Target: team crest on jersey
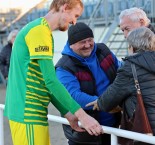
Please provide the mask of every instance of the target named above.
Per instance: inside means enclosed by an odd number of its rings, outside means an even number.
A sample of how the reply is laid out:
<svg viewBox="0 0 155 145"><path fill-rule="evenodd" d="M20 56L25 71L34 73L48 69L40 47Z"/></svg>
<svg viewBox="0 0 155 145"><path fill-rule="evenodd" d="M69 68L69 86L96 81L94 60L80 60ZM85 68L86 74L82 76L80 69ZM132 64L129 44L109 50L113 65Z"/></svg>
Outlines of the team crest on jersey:
<svg viewBox="0 0 155 145"><path fill-rule="evenodd" d="M49 47L47 46L40 46L36 48L35 47L35 52L49 52Z"/></svg>

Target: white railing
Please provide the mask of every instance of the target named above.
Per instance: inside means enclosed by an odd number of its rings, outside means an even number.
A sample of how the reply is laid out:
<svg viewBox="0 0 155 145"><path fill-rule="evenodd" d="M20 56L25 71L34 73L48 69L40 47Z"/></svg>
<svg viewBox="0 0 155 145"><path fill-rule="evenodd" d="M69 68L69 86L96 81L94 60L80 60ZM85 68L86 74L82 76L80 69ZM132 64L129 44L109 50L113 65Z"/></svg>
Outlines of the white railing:
<svg viewBox="0 0 155 145"><path fill-rule="evenodd" d="M138 141L147 142L145 143L155 144L155 136L151 136L147 135L134 132L124 130L120 129L118 129L110 127L103 126L104 133L111 134L111 145L118 145L117 139L118 135L120 137L128 138L129 139L133 139ZM0 145L4 145L4 132L3 119L3 115L4 105L2 104L0 104ZM67 119L57 116L52 115L48 115L48 120L51 121L57 122L62 124L66 124L69 125L69 121L68 123Z"/></svg>
<svg viewBox="0 0 155 145"><path fill-rule="evenodd" d="M4 145L4 128L3 123L4 119L3 121L3 115L4 105L0 104L0 145Z"/></svg>

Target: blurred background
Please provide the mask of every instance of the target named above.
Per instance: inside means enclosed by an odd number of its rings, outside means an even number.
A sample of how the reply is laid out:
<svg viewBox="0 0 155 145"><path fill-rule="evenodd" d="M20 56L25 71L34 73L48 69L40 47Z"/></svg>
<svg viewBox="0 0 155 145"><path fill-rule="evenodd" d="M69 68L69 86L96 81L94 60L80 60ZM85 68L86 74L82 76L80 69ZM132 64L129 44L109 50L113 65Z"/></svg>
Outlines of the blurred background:
<svg viewBox="0 0 155 145"><path fill-rule="evenodd" d="M92 29L94 33L96 43L97 42L102 42L106 44L113 52L120 59L127 55L127 44L124 38L123 34L119 28L118 23L118 17L121 11L128 8L135 7L139 7L144 10L151 21L151 25L155 26L155 0L83 0L84 4L84 11L82 15L78 20L79 22L83 22L89 25ZM43 16L48 12L50 3L53 1L51 0L0 0L0 51L7 43L7 37L10 32L14 29L20 29L29 22L39 17ZM52 144L59 145L63 145L67 144L67 140L64 136L61 125L57 123L50 122L50 128ZM60 32L56 30L53 32L54 38L55 51L54 60L55 64L60 57L62 50L66 42L67 38L67 32ZM5 145L12 145L11 137L7 119L4 117L4 127ZM4 104L5 100L5 90L4 79L0 71L0 104ZM49 114L59 115L59 112L51 105L49 108Z"/></svg>
<svg viewBox="0 0 155 145"><path fill-rule="evenodd" d="M147 14L150 19L152 24L155 25L155 0L83 0L85 6L84 11L82 15L78 20L86 23L93 29L95 37L95 42L104 42L120 59L127 54L127 45L121 32L118 26L118 16L122 10L132 7L139 7L143 9ZM20 30L24 25L33 20L39 17L43 16L48 12L50 4L52 0L25 0L27 1L19 0L0 0L0 48L6 44L6 38L11 30L16 28ZM63 33L58 31L54 31L55 47L55 54L54 61L56 62L60 55L61 50L62 50L67 38L66 32Z"/></svg>

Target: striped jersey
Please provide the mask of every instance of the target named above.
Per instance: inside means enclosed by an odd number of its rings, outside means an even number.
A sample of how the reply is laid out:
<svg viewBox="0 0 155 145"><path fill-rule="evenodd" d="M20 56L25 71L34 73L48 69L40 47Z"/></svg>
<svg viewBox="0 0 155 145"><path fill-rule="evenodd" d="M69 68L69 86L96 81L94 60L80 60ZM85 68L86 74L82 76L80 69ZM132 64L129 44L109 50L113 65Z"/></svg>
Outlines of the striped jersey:
<svg viewBox="0 0 155 145"><path fill-rule="evenodd" d="M51 100L53 96L46 87L44 79L37 60L40 59L48 59L52 61L54 49L53 39L52 34L47 22L44 18L39 18L24 26L17 36L13 46L10 64L8 82L6 94L5 111L5 115L11 120L23 123L30 123L44 125L48 125L47 121L48 105ZM80 107L76 103L72 103L76 106L75 111Z"/></svg>

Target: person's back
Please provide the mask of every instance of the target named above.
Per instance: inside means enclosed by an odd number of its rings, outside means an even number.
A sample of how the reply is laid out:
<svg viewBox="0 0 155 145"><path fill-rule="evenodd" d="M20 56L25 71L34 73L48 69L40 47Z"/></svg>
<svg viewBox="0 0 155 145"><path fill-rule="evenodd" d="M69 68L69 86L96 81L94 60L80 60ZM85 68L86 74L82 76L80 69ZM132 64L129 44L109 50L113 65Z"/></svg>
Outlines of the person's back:
<svg viewBox="0 0 155 145"><path fill-rule="evenodd" d="M152 67L155 63L155 36L148 28L142 27L141 28L133 30L128 36L127 39L128 42L130 47L129 46L129 50L133 51L133 53L138 53L134 55L136 56L132 56L128 58L126 64L129 64L134 63L136 67L137 74L140 87L142 94L144 104L149 121L153 131L153 135L155 135L155 119L154 114L155 116L155 109L154 111L155 105L155 68L153 67ZM131 116L132 115L130 110L130 108L128 105L127 109L128 107L129 116ZM132 102L132 99L130 98L131 99L130 101Z"/></svg>

